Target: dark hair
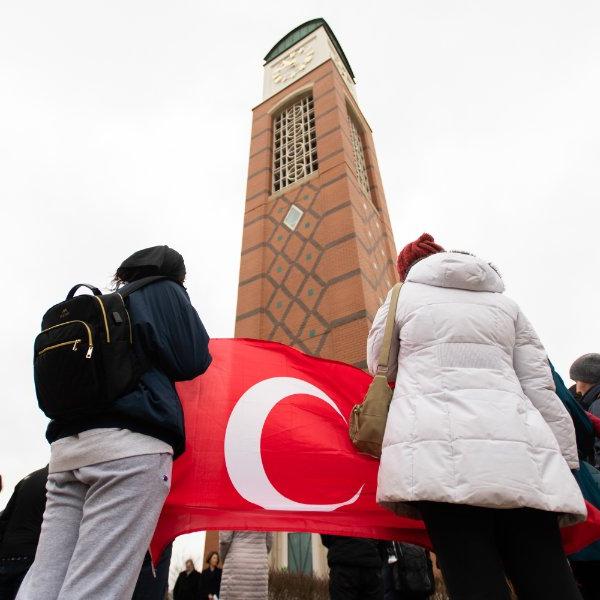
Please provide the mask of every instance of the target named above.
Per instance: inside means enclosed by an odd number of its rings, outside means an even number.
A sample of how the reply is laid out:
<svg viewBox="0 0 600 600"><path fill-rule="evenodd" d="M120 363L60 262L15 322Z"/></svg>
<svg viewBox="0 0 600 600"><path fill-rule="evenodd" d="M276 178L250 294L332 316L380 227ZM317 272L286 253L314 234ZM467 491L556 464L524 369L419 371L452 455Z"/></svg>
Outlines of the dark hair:
<svg viewBox="0 0 600 600"><path fill-rule="evenodd" d="M153 269L144 269L142 268L134 270L119 268L114 275L111 282L114 289L116 289L128 283L150 276L156 275L156 271ZM182 285L185 281L185 274L176 278Z"/></svg>
<svg viewBox="0 0 600 600"><path fill-rule="evenodd" d="M220 562L220 556L218 552L214 551L213 551L209 553L206 559L206 563L209 564L212 558L212 557L216 555Z"/></svg>

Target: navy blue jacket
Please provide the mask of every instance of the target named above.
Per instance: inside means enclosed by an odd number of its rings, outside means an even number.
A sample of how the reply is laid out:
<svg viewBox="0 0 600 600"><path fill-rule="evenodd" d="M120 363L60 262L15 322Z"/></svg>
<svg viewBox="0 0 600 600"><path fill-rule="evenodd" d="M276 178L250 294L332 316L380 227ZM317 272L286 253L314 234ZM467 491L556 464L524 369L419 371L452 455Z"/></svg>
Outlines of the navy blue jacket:
<svg viewBox="0 0 600 600"><path fill-rule="evenodd" d="M174 386L174 382L192 379L205 372L212 360L208 350L209 337L184 288L173 281L163 280L151 284L132 293L128 299L128 307L133 329L134 350L150 367L142 376L136 390L115 401L108 410L101 414L87 415L70 422L50 421L46 435L49 442L95 428L123 428L157 438L171 445L174 451L174 459L185 450L185 433L182 407Z"/></svg>

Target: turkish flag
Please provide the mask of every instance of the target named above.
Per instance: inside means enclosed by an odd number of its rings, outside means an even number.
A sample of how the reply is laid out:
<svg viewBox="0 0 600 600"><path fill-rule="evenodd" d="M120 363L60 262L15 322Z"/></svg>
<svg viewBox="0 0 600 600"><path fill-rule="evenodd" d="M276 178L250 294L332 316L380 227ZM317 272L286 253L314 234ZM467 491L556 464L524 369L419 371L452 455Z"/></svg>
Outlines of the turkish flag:
<svg viewBox="0 0 600 600"><path fill-rule="evenodd" d="M243 339L215 339L209 344L214 363L202 377L177 385L185 416L187 449L174 465L171 491L165 503L151 546L153 556L158 557L164 547L178 535L201 530L252 530L314 532L405 541L428 547L430 543L423 522L399 517L376 505L378 461L355 451L348 437L348 419L353 406L362 401L372 378L359 369L343 363L311 357L280 343ZM600 538L600 513L590 506L590 516L587 523L563 530L567 552L573 552Z"/></svg>

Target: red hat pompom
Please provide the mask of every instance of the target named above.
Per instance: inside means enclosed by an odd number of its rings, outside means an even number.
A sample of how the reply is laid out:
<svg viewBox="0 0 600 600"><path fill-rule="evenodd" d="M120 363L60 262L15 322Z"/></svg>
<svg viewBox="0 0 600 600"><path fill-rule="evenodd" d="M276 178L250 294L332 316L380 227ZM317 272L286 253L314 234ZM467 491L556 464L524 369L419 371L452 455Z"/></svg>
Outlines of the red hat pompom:
<svg viewBox="0 0 600 600"><path fill-rule="evenodd" d="M423 233L417 240L406 245L399 254L397 262L397 268L401 281L405 281L408 272L414 263L430 255L444 251L443 247L435 243L433 236L427 233Z"/></svg>

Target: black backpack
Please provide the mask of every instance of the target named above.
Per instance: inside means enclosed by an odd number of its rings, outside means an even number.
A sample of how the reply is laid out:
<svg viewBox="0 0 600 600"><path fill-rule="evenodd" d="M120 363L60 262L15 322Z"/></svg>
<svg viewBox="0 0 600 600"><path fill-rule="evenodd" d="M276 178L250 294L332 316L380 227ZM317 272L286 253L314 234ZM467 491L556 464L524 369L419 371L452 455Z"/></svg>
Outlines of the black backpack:
<svg viewBox="0 0 600 600"><path fill-rule="evenodd" d="M141 357L137 356L133 349L133 333L126 300L131 293L155 281L165 279L162 275L144 278L127 285L112 293L102 294L98 288L85 284L78 284L70 290L65 301L50 308L43 317L41 333L37 336L34 345L34 376L38 405L49 419L72 419L84 414L99 413L113 401L133 390L147 367ZM74 296L79 287L87 287L93 294Z"/></svg>
<svg viewBox="0 0 600 600"><path fill-rule="evenodd" d="M396 553L398 560L393 566L394 586L396 590L400 591L403 598L412 599L422 599L427 598L435 592L435 582L432 563L428 553L425 549L415 545L407 543L394 543Z"/></svg>

